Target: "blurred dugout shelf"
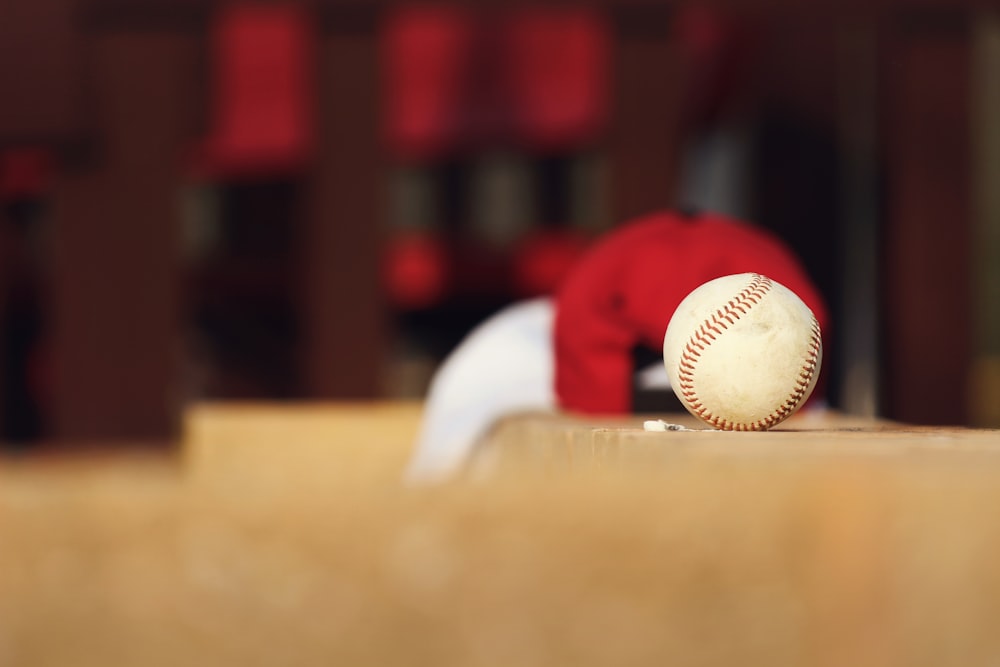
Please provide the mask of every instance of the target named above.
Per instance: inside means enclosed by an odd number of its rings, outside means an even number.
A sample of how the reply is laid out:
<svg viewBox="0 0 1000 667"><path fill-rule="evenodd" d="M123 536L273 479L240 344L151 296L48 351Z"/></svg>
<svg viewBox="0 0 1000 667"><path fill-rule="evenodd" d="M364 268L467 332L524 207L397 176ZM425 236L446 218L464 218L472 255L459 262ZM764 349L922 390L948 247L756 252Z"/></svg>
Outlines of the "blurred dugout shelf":
<svg viewBox="0 0 1000 667"><path fill-rule="evenodd" d="M6 441L40 438L173 438L185 403L202 398L356 399L420 393L435 362L477 321L512 300L546 292L592 237L618 220L682 202L684 157L694 137L710 134L740 113L754 122L746 141L754 168L740 210L785 237L803 257L838 316L830 342L838 402L848 409L912 422L957 423L995 419L997 336L994 290L997 204L983 193L997 163L995 82L979 74L997 61L997 15L982 2L882 2L849 11L827 3L807 10L772 12L764 1L718 21L694 5L670 2L533 5L338 2L242 3L88 0L45 0L0 8L0 144L3 209L3 376L0 433ZM750 40L754 49L719 47L728 35ZM726 32L731 23L753 26L749 34Z"/></svg>

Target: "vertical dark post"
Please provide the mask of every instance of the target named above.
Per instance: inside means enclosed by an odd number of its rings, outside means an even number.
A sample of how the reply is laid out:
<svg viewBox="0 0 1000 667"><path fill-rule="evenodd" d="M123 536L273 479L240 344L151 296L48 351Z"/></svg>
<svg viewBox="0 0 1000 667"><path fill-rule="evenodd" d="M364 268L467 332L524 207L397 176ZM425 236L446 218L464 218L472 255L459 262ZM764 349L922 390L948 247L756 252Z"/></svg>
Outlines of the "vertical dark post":
<svg viewBox="0 0 1000 667"><path fill-rule="evenodd" d="M9 371L8 361L4 352L7 348L9 333L8 308L12 283L12 272L11 267L13 256L10 240L10 221L5 203L0 199L0 433L5 431L6 423L10 416L7 412L9 384L7 380Z"/></svg>
<svg viewBox="0 0 1000 667"><path fill-rule="evenodd" d="M9 148L53 146L71 138L80 126L80 42L73 23L77 0L41 0L30 2L0 0L0 153ZM26 286L32 292L34 277L24 276L23 242L12 218L17 216L10 201L0 201L0 358L0 431L4 438L18 440L29 436L24 425L38 426L35 406L25 393L23 370L30 362L22 346L26 336L33 335L34 298L22 296Z"/></svg>
<svg viewBox="0 0 1000 667"><path fill-rule="evenodd" d="M319 130L316 163L308 183L307 208L301 240L303 336L301 354L302 379L307 395L314 398L343 399L376 398L381 392L382 364L386 346L385 309L377 272L382 238L382 162L377 130L378 106L378 82L375 8L359 6L345 16L328 16L318 58Z"/></svg>
<svg viewBox="0 0 1000 667"><path fill-rule="evenodd" d="M1000 189L996 188L1000 180L1000 78L996 75L1000 68L1000 12L976 14L974 31L973 124L974 148L975 230L972 243L974 266L974 357L971 381L971 421L974 426L1000 428Z"/></svg>
<svg viewBox="0 0 1000 667"><path fill-rule="evenodd" d="M663 5L624 5L613 8L616 40L614 78L615 91L609 152L610 164L612 218L618 221L675 204L681 146L681 74L670 31L670 8Z"/></svg>
<svg viewBox="0 0 1000 667"><path fill-rule="evenodd" d="M68 165L57 186L51 290L52 433L60 438L166 438L176 433L179 422L179 224L177 215L180 162L189 127L196 74L196 44L194 38L148 30L137 32L122 30L97 31L88 36L90 117L95 137L92 154Z"/></svg>
<svg viewBox="0 0 1000 667"><path fill-rule="evenodd" d="M972 218L971 161L970 33L966 15L943 10L939 13L904 15L887 38L884 64L888 187L888 210L885 249L886 295L885 321L887 372L887 416L908 422L944 424L965 422L968 416L966 391L971 350L970 239Z"/></svg>
<svg viewBox="0 0 1000 667"><path fill-rule="evenodd" d="M78 127L79 97L79 43L74 24L74 14L78 0L0 0L0 144L9 143L47 142L66 137Z"/></svg>
<svg viewBox="0 0 1000 667"><path fill-rule="evenodd" d="M841 155L839 223L838 227L840 256L837 264L840 299L835 304L835 323L840 355L832 361L841 381L839 396L834 396L835 405L847 413L875 417L882 412L881 398L880 297L880 268L879 264L881 204L878 140L878 21L871 16L841 23L838 38L838 133Z"/></svg>

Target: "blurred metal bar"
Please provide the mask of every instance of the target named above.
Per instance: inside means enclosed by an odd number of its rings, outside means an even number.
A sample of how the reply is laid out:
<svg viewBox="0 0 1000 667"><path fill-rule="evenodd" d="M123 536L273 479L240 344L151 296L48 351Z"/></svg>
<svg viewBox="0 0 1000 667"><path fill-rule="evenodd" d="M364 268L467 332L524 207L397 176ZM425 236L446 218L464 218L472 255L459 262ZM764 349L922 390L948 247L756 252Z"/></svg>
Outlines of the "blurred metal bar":
<svg viewBox="0 0 1000 667"><path fill-rule="evenodd" d="M841 409L851 414L874 418L880 413L879 302L880 281L878 263L880 226L880 205L878 151L878 49L878 32L876 20L870 16L841 25L838 38L838 128L842 153L842 202L840 226L842 261L839 267L841 302L835 305L841 355L833 361L840 367L841 389L838 402Z"/></svg>
<svg viewBox="0 0 1000 667"><path fill-rule="evenodd" d="M975 195L974 269L975 341L972 384L970 390L974 425L1000 427L1000 187L1000 62L1000 12L995 10L977 15L974 30L974 172Z"/></svg>

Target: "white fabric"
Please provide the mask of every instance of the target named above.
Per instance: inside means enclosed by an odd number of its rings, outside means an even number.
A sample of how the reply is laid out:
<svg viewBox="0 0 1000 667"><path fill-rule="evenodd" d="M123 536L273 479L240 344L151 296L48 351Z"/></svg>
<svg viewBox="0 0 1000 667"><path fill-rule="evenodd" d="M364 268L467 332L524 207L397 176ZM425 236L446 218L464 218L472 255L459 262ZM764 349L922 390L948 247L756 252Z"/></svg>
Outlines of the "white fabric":
<svg viewBox="0 0 1000 667"><path fill-rule="evenodd" d="M648 390L666 390L670 388L669 376L663 363L659 361L643 368L636 373L637 386L641 389Z"/></svg>
<svg viewBox="0 0 1000 667"><path fill-rule="evenodd" d="M428 393L422 425L406 475L412 481L433 481L446 478L458 470L468 461L478 439L502 416L520 410L555 410L553 337L554 309L551 299L544 298L517 303L502 310L474 329L446 359L436 373Z"/></svg>

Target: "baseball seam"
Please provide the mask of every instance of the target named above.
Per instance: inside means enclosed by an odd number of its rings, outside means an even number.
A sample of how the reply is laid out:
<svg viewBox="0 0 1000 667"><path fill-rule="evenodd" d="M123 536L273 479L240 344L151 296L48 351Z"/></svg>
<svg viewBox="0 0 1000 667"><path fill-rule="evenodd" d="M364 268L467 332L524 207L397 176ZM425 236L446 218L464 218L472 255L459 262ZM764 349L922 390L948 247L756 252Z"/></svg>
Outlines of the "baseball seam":
<svg viewBox="0 0 1000 667"><path fill-rule="evenodd" d="M715 312L696 329L682 352L678 369L680 393L692 412L717 429L741 431L765 430L782 421L796 409L812 381L821 347L821 332L817 321L813 317L811 329L811 337L804 364L801 368L793 390L785 400L767 417L751 422L734 422L712 413L701 401L695 389L695 371L703 352L726 330L745 315L771 290L773 283L769 278L753 273L750 283L721 309Z"/></svg>

